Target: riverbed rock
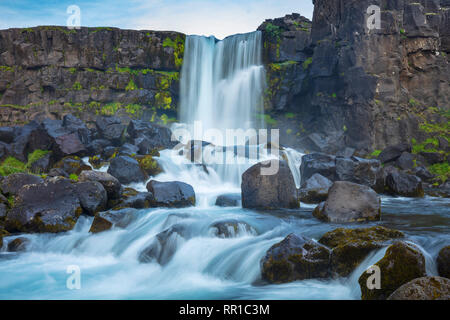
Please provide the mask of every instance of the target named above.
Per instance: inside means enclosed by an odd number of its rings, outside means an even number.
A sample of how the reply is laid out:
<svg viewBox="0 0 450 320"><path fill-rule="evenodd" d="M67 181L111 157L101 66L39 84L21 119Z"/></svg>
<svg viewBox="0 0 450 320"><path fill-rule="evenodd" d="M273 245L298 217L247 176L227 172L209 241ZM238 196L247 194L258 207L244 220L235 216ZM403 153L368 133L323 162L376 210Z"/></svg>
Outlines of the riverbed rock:
<svg viewBox="0 0 450 320"><path fill-rule="evenodd" d="M154 124L148 121L137 120L133 120L128 124L127 132L130 136L135 141L135 145L139 146L139 150L141 154L148 154L150 150L155 149L170 149L177 145L179 141L172 141L172 132L168 128Z"/></svg>
<svg viewBox="0 0 450 320"><path fill-rule="evenodd" d="M108 173L104 172L92 171L82 171L78 178L79 182L83 182L92 181L99 182L103 186L106 191L108 199L120 199L122 187L119 181L113 176Z"/></svg>
<svg viewBox="0 0 450 320"><path fill-rule="evenodd" d="M271 161L270 160L256 164L243 173L241 186L242 196L242 206L245 208L271 209L284 208L299 208L299 202L295 182L287 162L275 160ZM269 171L277 168L276 172ZM267 174L263 171L266 170Z"/></svg>
<svg viewBox="0 0 450 320"><path fill-rule="evenodd" d="M414 279L422 277L426 275L425 264L425 258L418 247L409 243L400 241L389 246L383 258L374 265L380 267L381 277L381 289L376 289L370 290L367 286L367 280L370 275L365 272L360 276L359 280L363 300L385 300L396 290L403 285Z"/></svg>
<svg viewBox="0 0 450 320"><path fill-rule="evenodd" d="M319 174L323 176L332 181L336 181L337 177L336 170L336 157L334 156L321 153L311 153L313 154L308 154L302 157L302 162L300 166L300 171L302 179L306 181L310 178L315 174Z"/></svg>
<svg viewBox="0 0 450 320"><path fill-rule="evenodd" d="M6 220L6 227L7 231L32 232L44 233L43 232L55 233L72 230L78 218L83 210L79 199L76 193L75 188L71 181L63 178L52 178L47 180L43 183L23 186L18 192L15 201L15 205L8 213Z"/></svg>
<svg viewBox="0 0 450 320"><path fill-rule="evenodd" d="M397 170L392 170L386 175L385 186L385 190L386 192L394 195L398 195L406 197L424 197L424 192L423 187L421 179L416 176Z"/></svg>
<svg viewBox="0 0 450 320"><path fill-rule="evenodd" d="M445 155L444 153L436 152L420 152L420 154L425 160L428 165L432 165L444 162L445 160Z"/></svg>
<svg viewBox="0 0 450 320"><path fill-rule="evenodd" d="M240 205L241 201L241 195L239 194L224 194L226 195L221 195L217 197L215 204L216 206L223 207L236 207Z"/></svg>
<svg viewBox="0 0 450 320"><path fill-rule="evenodd" d="M139 256L139 261L143 263L148 263L156 261L163 266L170 262L170 261L176 252L177 248L189 237L187 230L183 225L175 225L156 235L155 239L153 241L148 247L143 250Z"/></svg>
<svg viewBox="0 0 450 320"><path fill-rule="evenodd" d="M168 182L160 182L155 180L151 180L147 185L147 190L153 194L154 198L153 202L153 206L158 207L174 207L178 208L185 207L195 206L196 199L194 190L192 186L188 184L181 182L176 181Z"/></svg>
<svg viewBox="0 0 450 320"><path fill-rule="evenodd" d="M25 185L31 185L40 184L44 182L44 181L41 177L34 175L23 173L16 173L8 176L1 180L0 185L1 192L6 195L10 195L15 196L21 188Z"/></svg>
<svg viewBox="0 0 450 320"><path fill-rule="evenodd" d="M371 159L365 159L353 156L349 158L337 157L336 160L336 169L337 181L344 181L351 182L372 187L374 187L376 183L378 173L381 168L381 164L379 160Z"/></svg>
<svg viewBox="0 0 450 320"><path fill-rule="evenodd" d="M322 202L326 200L328 196L328 192L333 183L328 179L317 173L313 175L313 176L303 183L299 191L299 195L300 201L309 204L318 203Z"/></svg>
<svg viewBox="0 0 450 320"><path fill-rule="evenodd" d="M134 157L138 162L141 169L147 176L153 177L163 172L163 170L156 159L154 159L154 156L150 154L145 154L147 155L138 155Z"/></svg>
<svg viewBox="0 0 450 320"><path fill-rule="evenodd" d="M213 223L210 227L212 234L220 238L233 238L250 234L255 235L257 234L254 228L247 223L242 221L235 220L231 220L221 221Z"/></svg>
<svg viewBox="0 0 450 320"><path fill-rule="evenodd" d="M114 227L122 229L126 228L129 225L137 219L137 209L127 208L120 210L110 210L105 212L101 212L95 215L93 222L90 228L89 232L94 233L98 233L103 232L109 230Z"/></svg>
<svg viewBox="0 0 450 320"><path fill-rule="evenodd" d="M150 192L135 192L137 193L126 197L125 196L124 198L122 194L123 200L118 203L114 208L114 210L122 209L125 208L144 209L152 207L152 206L154 202L154 197L152 193Z"/></svg>
<svg viewBox="0 0 450 320"><path fill-rule="evenodd" d="M300 280L318 278L327 278L329 275L330 251L325 247L309 239L294 234L290 234L282 241L271 247L267 252L265 256L261 261L261 270L263 279L271 283L285 283Z"/></svg>
<svg viewBox="0 0 450 320"><path fill-rule="evenodd" d="M75 156L69 156L64 158L55 164L54 168L58 168L62 169L69 174L69 175L74 174L78 176L82 171L88 171L93 169L88 165L83 162L79 157Z"/></svg>
<svg viewBox="0 0 450 320"><path fill-rule="evenodd" d="M446 246L439 251L437 259L437 264L439 275L443 277L450 278L450 246Z"/></svg>
<svg viewBox="0 0 450 320"><path fill-rule="evenodd" d="M8 243L7 250L10 252L19 252L26 251L26 249L30 242L30 240L26 238L22 237L19 237Z"/></svg>
<svg viewBox="0 0 450 320"><path fill-rule="evenodd" d="M107 199L107 193L102 184L96 181L90 181L86 182L82 182L75 184L75 190L80 200L81 205L85 213L92 216L101 211L106 209Z"/></svg>
<svg viewBox="0 0 450 320"><path fill-rule="evenodd" d="M105 117L97 117L95 123L102 138L106 140L110 141L114 144L119 144L121 140L125 130L126 126L122 124L121 120L117 117L111 116L107 116Z"/></svg>
<svg viewBox="0 0 450 320"><path fill-rule="evenodd" d="M115 177L123 184L129 184L133 183L144 182L147 178L145 174L140 167L138 161L130 157L126 156L117 156L111 160L110 165L108 169L108 173Z"/></svg>
<svg viewBox="0 0 450 320"><path fill-rule="evenodd" d="M381 214L381 201L378 195L369 187L349 182L338 181L333 184L329 191L328 197L322 206L320 206L314 211L313 215L320 220L328 222L339 223L354 222L373 221L380 220Z"/></svg>
<svg viewBox="0 0 450 320"><path fill-rule="evenodd" d="M331 249L331 271L333 275L346 277L366 258L369 253L386 245L387 242L393 239L403 238L404 234L399 231L390 229L380 226L375 226L368 228L359 228L353 229L339 228L326 233L320 238L319 242Z"/></svg>
<svg viewBox="0 0 450 320"><path fill-rule="evenodd" d="M429 276L415 279L403 285L391 294L387 300L450 300L450 279L442 277Z"/></svg>
<svg viewBox="0 0 450 320"><path fill-rule="evenodd" d="M33 162L30 167L30 171L35 174L40 174L47 173L51 168L53 164L53 156L52 152L49 152L39 159Z"/></svg>
<svg viewBox="0 0 450 320"><path fill-rule="evenodd" d="M414 163L415 158L414 157L411 153L407 152L403 152L399 158L395 161L395 163L400 169L405 170L413 170L415 166L415 161Z"/></svg>

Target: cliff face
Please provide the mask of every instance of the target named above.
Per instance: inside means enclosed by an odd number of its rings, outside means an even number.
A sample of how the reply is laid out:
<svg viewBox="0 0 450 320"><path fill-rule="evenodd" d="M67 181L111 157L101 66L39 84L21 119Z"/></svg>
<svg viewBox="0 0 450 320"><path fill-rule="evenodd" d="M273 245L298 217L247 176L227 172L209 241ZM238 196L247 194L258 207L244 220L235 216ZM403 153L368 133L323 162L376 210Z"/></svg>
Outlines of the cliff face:
<svg viewBox="0 0 450 320"><path fill-rule="evenodd" d="M394 1L316 0L313 21L309 29L307 19L297 16L287 16L282 19L268 20L259 28L265 32L268 69L269 97L266 109L271 115L273 123L288 130L282 133L282 139L288 143L302 146L307 149L336 152L346 146L369 152L400 142L421 141L439 135L449 138L449 129L450 71L448 54L450 50L450 0ZM366 22L367 7L374 4L381 6L381 30L368 30ZM284 59L284 49L288 43L297 43L296 49L289 45L291 52L296 51L295 56ZM302 25L293 39L290 27ZM306 37L303 48L298 42ZM278 42L278 46L269 45L273 41Z"/></svg>
<svg viewBox="0 0 450 320"><path fill-rule="evenodd" d="M35 118L46 117L61 118L63 114L72 113L89 122L97 115L117 114L123 118L146 118L166 122L176 116L176 108L178 101L178 91L179 73L182 63L185 35L174 32L161 32L122 30L114 28L82 28L78 30L71 30L61 27L38 27L34 28L0 30L0 120L3 125L21 124Z"/></svg>

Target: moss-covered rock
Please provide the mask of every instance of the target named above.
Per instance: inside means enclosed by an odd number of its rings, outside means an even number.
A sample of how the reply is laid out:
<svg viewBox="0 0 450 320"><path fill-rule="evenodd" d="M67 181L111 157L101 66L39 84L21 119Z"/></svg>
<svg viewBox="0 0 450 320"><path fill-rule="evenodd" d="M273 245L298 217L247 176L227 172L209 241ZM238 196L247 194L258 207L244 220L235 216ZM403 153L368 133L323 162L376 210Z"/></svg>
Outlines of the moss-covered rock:
<svg viewBox="0 0 450 320"><path fill-rule="evenodd" d="M385 228L381 226L374 226L376 227L351 229L339 228L329 232L322 236L322 238L318 242L332 249L331 256L331 272L336 275L341 276L348 276L366 257L370 252L383 246L388 240L405 237L402 232Z"/></svg>
<svg viewBox="0 0 450 320"><path fill-rule="evenodd" d="M154 159L152 155L145 155L143 156L135 156L135 158L138 162L141 169L143 171L149 176L153 177L163 172L163 170L155 159Z"/></svg>
<svg viewBox="0 0 450 320"><path fill-rule="evenodd" d="M403 285L399 288L391 295L389 296L388 300L450 300L450 279L442 277L424 277L415 279Z"/></svg>
<svg viewBox="0 0 450 320"><path fill-rule="evenodd" d="M374 265L380 267L381 277L381 289L369 289L367 285L367 279L371 276L365 271L360 277L358 281L361 289L361 298L364 300L385 300L396 290L403 285L414 279L422 277L426 275L425 264L425 259L419 248L414 245L401 241L399 241L388 247L384 257Z"/></svg>
<svg viewBox="0 0 450 320"><path fill-rule="evenodd" d="M329 276L330 251L325 247L309 239L293 234L291 234L282 241L276 244L269 249L264 257L261 261L261 270L263 279L271 283L285 283L299 280L317 278L325 278Z"/></svg>
<svg viewBox="0 0 450 320"><path fill-rule="evenodd" d="M54 168L57 168L62 169L70 175L71 174L79 175L83 171L87 171L92 170L92 168L84 163L79 157L75 156L69 156L64 158L55 164Z"/></svg>
<svg viewBox="0 0 450 320"><path fill-rule="evenodd" d="M108 164L104 161L103 161L100 155L95 155L90 157L89 158L89 162L92 166L95 169L99 169L105 165Z"/></svg>
<svg viewBox="0 0 450 320"><path fill-rule="evenodd" d="M103 232L109 230L114 227L120 228L124 228L134 221L136 218L136 210L128 208L123 210L115 211L109 211L98 213L95 217L92 224L89 232L94 233L98 233Z"/></svg>

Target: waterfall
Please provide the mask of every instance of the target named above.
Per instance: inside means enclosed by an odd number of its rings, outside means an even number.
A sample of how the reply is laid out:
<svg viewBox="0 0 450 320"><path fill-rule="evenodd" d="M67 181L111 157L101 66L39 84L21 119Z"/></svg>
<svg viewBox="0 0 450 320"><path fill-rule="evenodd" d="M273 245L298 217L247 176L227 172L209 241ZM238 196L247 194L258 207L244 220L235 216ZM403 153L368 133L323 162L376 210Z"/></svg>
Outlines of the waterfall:
<svg viewBox="0 0 450 320"><path fill-rule="evenodd" d="M263 94L265 87L265 71L262 62L262 33L258 31L252 33L236 35L227 38L222 41L217 41L214 37L186 36L184 60L181 76L180 91L181 95L180 121L188 125L193 125L195 121L201 121L204 130L211 129L218 129L223 131L227 129L242 129L259 128L263 126L262 117L258 119L257 114L263 110ZM195 137L199 141L203 137Z"/></svg>

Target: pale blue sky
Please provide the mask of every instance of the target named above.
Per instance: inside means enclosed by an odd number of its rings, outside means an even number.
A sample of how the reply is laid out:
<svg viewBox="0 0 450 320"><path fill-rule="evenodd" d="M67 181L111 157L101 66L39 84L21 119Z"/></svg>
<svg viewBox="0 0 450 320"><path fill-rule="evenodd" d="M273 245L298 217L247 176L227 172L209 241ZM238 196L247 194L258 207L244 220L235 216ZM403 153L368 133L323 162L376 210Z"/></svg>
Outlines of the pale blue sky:
<svg viewBox="0 0 450 320"><path fill-rule="evenodd" d="M233 34L254 31L265 19L279 17L290 13L297 12L311 19L313 10L312 0L127 0L0 0L0 29L16 27L30 27L40 25L65 25L68 17L66 10L69 5L78 5L81 10L81 26L109 26L132 29L163 30L173 30L189 34L214 35L219 38Z"/></svg>

